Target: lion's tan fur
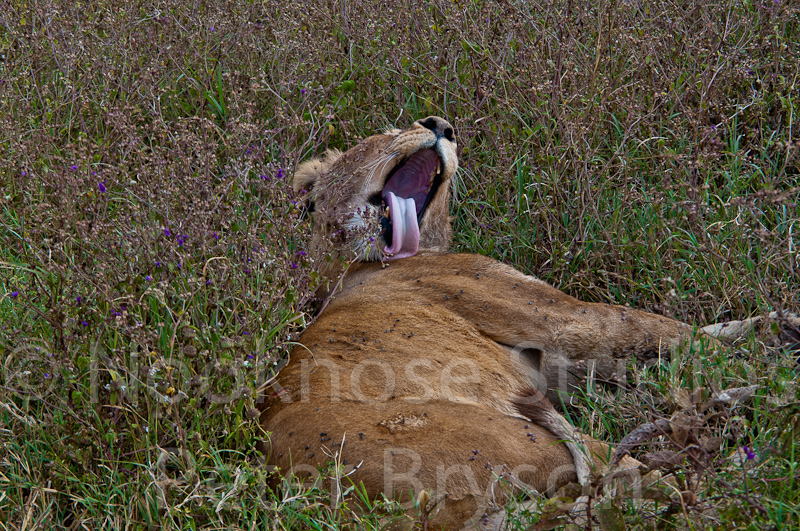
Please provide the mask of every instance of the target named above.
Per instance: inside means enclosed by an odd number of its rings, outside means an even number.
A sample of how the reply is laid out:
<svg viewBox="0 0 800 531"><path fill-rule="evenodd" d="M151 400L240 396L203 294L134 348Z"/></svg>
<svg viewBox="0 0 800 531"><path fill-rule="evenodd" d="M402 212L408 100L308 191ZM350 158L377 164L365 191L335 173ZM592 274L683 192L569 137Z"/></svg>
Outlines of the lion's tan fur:
<svg viewBox="0 0 800 531"><path fill-rule="evenodd" d="M262 419L264 428L271 433L267 450L269 462L304 479L315 475L318 467L338 459L353 482L363 482L370 496L384 495L405 502L422 491L447 496L434 512L431 523L453 529L467 524L495 526L509 487L523 483L542 494L576 479L574 462L578 457L556 438L572 437L565 420L551 408L538 425L514 401L520 393L535 387L557 400L560 392L569 393L576 376L592 373L597 378L611 379L633 361L650 362L669 355L671 349L691 334L691 328L674 320L625 307L584 303L493 259L471 254L447 254L451 231L448 215L449 183L457 167L454 142L446 155L445 182L422 220L420 254L387 264L365 261L352 266L337 293L313 326L309 327L270 391ZM408 129L370 137L346 153L333 153L298 167L294 185L316 203L314 242L328 252L352 254L340 224L384 183L386 154L412 152L421 145L431 146L431 132L417 124ZM604 452L604 445L589 440L589 451ZM365 260L377 258L371 254L358 257Z"/></svg>

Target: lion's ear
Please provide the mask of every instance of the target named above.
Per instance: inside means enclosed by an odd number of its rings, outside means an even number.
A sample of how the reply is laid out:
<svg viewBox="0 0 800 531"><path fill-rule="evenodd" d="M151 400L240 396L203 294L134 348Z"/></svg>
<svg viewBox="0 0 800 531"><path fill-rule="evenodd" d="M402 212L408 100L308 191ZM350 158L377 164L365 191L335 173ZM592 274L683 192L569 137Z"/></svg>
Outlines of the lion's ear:
<svg viewBox="0 0 800 531"><path fill-rule="evenodd" d="M320 157L316 157L302 163L298 166L293 176L292 187L295 193L299 195L299 200L305 205L306 209L309 213L314 211L314 190L321 176L328 171L331 166L341 157L341 151L333 149L328 151Z"/></svg>
<svg viewBox="0 0 800 531"><path fill-rule="evenodd" d="M316 183L322 174L328 171L331 165L335 163L341 156L341 151L333 149L328 151L320 157L316 157L302 163L298 166L294 174L292 187L295 192L307 194L312 192Z"/></svg>

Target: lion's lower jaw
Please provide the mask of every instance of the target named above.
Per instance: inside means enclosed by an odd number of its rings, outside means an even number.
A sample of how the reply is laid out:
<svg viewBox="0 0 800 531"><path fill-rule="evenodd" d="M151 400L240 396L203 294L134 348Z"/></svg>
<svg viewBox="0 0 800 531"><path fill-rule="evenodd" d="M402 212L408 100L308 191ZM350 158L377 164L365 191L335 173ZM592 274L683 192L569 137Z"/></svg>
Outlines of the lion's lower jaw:
<svg viewBox="0 0 800 531"><path fill-rule="evenodd" d="M348 247L353 255L344 257L346 261L377 262L385 262L393 258L386 253L387 246L380 220L383 214L382 209L370 204L362 210L354 210L342 225L342 229L348 242ZM416 254L443 254L449 252L452 240L452 231L447 214L440 219L431 218L432 214L427 211L420 223L420 233L419 246Z"/></svg>

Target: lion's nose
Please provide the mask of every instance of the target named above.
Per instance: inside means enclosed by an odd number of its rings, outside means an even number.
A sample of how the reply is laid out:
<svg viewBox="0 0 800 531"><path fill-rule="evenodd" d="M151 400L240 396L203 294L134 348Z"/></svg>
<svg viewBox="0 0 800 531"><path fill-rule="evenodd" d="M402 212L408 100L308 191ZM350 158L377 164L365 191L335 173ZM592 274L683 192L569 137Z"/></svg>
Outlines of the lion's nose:
<svg viewBox="0 0 800 531"><path fill-rule="evenodd" d="M434 132L437 138L444 138L452 142L456 141L455 140L453 127L445 120L436 116L431 116L418 121L417 123Z"/></svg>

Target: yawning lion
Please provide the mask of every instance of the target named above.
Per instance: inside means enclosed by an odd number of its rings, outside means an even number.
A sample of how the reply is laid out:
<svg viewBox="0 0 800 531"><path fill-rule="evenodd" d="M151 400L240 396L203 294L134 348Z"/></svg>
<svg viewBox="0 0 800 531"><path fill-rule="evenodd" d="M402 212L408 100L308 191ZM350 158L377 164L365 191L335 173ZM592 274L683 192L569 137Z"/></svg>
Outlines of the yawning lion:
<svg viewBox="0 0 800 531"><path fill-rule="evenodd" d="M450 184L458 166L454 130L446 120L429 116L408 128L371 136L345 153L334 151L300 165L294 176L294 189L302 195L314 218L313 246L317 260L353 261L317 322L307 329L271 389L261 421L269 435L268 462L303 479L318 476L318 468L332 462L354 483L363 483L368 494L408 502L412 495L443 498L430 515L429 525L457 528L467 525L497 529L502 523L502 506L509 490L522 484L543 494L576 479L587 482L591 456L604 451L603 444L582 440L546 400L538 400L537 390L551 398L570 391L576 377L591 371L597 378L612 379L634 361L645 363L668 357L673 348L694 335L690 325L627 307L582 302L487 256L447 253L452 238L449 214ZM622 466L636 466L632 459Z"/></svg>

